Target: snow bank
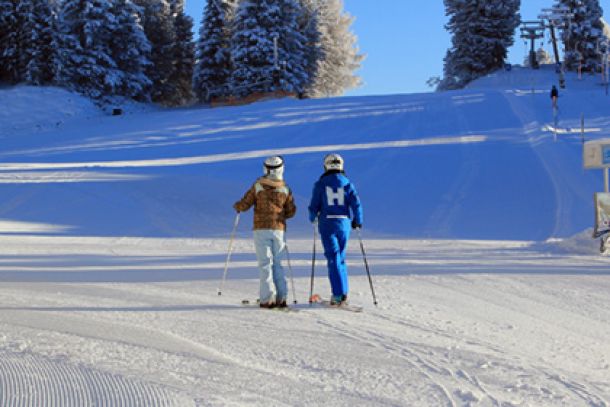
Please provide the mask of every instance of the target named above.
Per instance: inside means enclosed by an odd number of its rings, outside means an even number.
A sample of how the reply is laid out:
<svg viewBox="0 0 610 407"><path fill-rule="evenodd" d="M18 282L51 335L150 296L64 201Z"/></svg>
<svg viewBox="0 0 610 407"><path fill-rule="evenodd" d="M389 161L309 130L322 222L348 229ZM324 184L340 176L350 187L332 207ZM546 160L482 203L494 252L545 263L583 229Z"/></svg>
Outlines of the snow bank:
<svg viewBox="0 0 610 407"><path fill-rule="evenodd" d="M596 90L602 93L602 79L600 75L585 73L579 78L576 72L565 72L564 74L567 84L565 88L559 88L559 76L556 71L556 66L552 64L541 65L539 69L532 69L516 65L511 66L510 70L502 69L489 74L474 81L467 85L466 90L479 90L486 89L507 90L522 95L541 94L546 98L550 98L550 90L553 85L558 86L560 98L567 93L571 93L575 91L592 90Z"/></svg>
<svg viewBox="0 0 610 407"><path fill-rule="evenodd" d="M79 94L57 87L40 87L20 85L12 87L0 88L0 105L4 107L0 112L0 137L7 137L19 135L30 135L38 132L59 129L70 123L85 122L94 118L110 115L114 107L120 108L124 114L141 113L160 110L153 105L134 102L118 98L114 100L109 100L105 106L99 107L91 100Z"/></svg>
<svg viewBox="0 0 610 407"><path fill-rule="evenodd" d="M0 90L0 105L4 107L0 111L0 136L4 137L25 134L59 128L69 122L99 116L104 114L92 101L85 97L60 88L50 87L15 86Z"/></svg>
<svg viewBox="0 0 610 407"><path fill-rule="evenodd" d="M589 228L570 237L566 238L551 238L534 246L535 249L546 252L557 254L588 255L599 255L599 250L600 244L599 239L592 238L592 228Z"/></svg>

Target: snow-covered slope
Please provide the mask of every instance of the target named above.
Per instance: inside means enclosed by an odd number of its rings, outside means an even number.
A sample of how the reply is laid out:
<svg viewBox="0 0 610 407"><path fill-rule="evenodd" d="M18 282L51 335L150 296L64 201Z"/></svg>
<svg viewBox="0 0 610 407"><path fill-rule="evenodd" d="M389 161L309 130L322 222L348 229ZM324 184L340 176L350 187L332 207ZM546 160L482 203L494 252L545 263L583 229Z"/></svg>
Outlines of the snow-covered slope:
<svg viewBox="0 0 610 407"><path fill-rule="evenodd" d="M73 121L80 121L103 115L103 112L99 109L88 99L60 88L46 87L14 86L16 87L0 87L0 102L3 107L0 111L0 134L3 138L12 137L17 137L47 130L59 129L67 123Z"/></svg>
<svg viewBox="0 0 610 407"><path fill-rule="evenodd" d="M364 198L367 231L377 235L423 237L544 240L549 237L567 237L592 225L592 193L601 187L600 174L582 172L580 134L562 134L556 143L547 126L553 122L547 90L556 76L549 69L537 72L518 69L493 75L460 92L299 101L293 100L272 101L243 107L211 109L201 108L125 115L120 117L97 116L65 123L58 129L35 125L21 102L4 114L0 174L5 201L14 202L1 210L0 217L25 222L51 222L77 234L145 236L219 236L231 225L231 206L261 171L261 158L276 152L287 156L287 178L297 197L301 213L290 227L298 236L310 230L303 215L312 184L320 173L323 154L336 150L345 156L347 170ZM572 77L567 91L561 93L559 127L564 130L579 127L581 112L586 116L587 138L600 137L609 130L605 114L606 97L594 77L580 83ZM22 123L21 117L29 119L31 133L11 132L9 123ZM67 96L55 95L52 110ZM29 100L31 92L13 96ZM84 101L80 110L91 112ZM119 220L120 231L113 226Z"/></svg>
<svg viewBox="0 0 610 407"><path fill-rule="evenodd" d="M568 77L568 87L560 93L558 127L554 126L548 91L556 78L551 69L532 71L517 68L485 77L460 92L310 100L275 100L243 107L164 110L130 107L124 116L108 116L86 100L61 90L20 87L0 90L5 107L0 124L0 406L312 406L610 406L610 302L608 280L609 259L598 255L595 241L589 238L593 219L592 194L603 187L601 172L582 170L580 120L584 113L587 139L607 136L610 127L609 100L596 77ZM336 150L346 158L346 169L361 193L365 212L364 240L380 307L374 307L358 244L349 248L351 302L365 306L363 314L307 306L313 232L305 216L310 189L320 173L323 155ZM234 214L231 207L261 172L262 158L277 153L286 156L286 177L297 198L298 216L289 223L288 237L298 312L284 313L240 306L240 299L257 297L258 284L248 216L243 216L222 297L217 295ZM329 290L319 248L314 290L325 296Z"/></svg>

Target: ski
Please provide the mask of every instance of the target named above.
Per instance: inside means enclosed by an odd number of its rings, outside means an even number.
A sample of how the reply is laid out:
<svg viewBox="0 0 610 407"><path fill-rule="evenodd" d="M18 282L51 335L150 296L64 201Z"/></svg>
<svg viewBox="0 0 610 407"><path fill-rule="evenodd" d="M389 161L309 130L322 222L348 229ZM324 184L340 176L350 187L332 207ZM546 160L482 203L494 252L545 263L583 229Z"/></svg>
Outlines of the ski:
<svg viewBox="0 0 610 407"><path fill-rule="evenodd" d="M362 306L347 304L331 304L331 301L327 299L324 299L317 294L313 294L311 298L311 304L324 307L343 310L348 311L355 312L359 313L363 311L363 307Z"/></svg>
<svg viewBox="0 0 610 407"><path fill-rule="evenodd" d="M248 300L249 299L245 299L241 301L241 305L245 307L258 308L262 310L276 311L285 312L296 312L300 311L296 308L290 306L284 307L280 307L264 308L260 307L260 300L258 299L254 301Z"/></svg>

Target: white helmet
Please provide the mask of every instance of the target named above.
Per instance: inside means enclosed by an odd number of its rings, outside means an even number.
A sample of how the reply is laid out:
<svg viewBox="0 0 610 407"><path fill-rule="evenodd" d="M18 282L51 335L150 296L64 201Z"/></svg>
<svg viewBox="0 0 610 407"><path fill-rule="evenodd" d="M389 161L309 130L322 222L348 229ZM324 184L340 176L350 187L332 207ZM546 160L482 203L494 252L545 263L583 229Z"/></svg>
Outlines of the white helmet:
<svg viewBox="0 0 610 407"><path fill-rule="evenodd" d="M284 166L284 159L280 156L273 156L267 158L264 162L264 175L269 177L275 179L281 180L283 178Z"/></svg>
<svg viewBox="0 0 610 407"><path fill-rule="evenodd" d="M325 171L334 170L336 170L343 171L344 167L344 161L342 157L338 154L328 154L324 159L324 167Z"/></svg>

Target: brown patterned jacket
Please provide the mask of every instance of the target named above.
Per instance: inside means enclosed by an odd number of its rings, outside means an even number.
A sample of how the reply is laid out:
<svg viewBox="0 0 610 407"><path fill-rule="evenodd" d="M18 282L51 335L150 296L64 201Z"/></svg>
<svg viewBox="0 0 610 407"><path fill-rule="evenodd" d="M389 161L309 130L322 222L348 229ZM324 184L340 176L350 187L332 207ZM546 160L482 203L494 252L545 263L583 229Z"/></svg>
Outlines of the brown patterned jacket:
<svg viewBox="0 0 610 407"><path fill-rule="evenodd" d="M260 177L246 193L242 199L234 204L234 209L240 212L247 211L250 207L254 205L254 230L268 229L275 230L286 230L286 219L292 218L296 212L296 208L292 193L283 180L276 180L265 177Z"/></svg>

